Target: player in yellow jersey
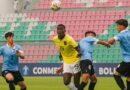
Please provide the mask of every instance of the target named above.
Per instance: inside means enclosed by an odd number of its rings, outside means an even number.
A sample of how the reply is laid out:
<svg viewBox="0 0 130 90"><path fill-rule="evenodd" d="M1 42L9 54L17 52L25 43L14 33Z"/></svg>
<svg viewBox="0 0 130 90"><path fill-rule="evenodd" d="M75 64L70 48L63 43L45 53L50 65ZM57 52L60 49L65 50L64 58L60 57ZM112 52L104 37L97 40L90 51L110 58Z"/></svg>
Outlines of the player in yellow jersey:
<svg viewBox="0 0 130 90"><path fill-rule="evenodd" d="M55 39L53 39L56 46L59 50L61 56L59 57L61 57L63 61L63 66L56 72L60 73L63 69L63 77L64 83L69 89L70 90L77 90L78 86L79 88L80 79L80 75L81 75L79 63L80 57L78 45L76 41L70 36L66 34L64 33L66 33L65 26L63 24L59 24L57 27L57 33L58 35L53 38ZM74 76L74 85L71 81L72 76Z"/></svg>

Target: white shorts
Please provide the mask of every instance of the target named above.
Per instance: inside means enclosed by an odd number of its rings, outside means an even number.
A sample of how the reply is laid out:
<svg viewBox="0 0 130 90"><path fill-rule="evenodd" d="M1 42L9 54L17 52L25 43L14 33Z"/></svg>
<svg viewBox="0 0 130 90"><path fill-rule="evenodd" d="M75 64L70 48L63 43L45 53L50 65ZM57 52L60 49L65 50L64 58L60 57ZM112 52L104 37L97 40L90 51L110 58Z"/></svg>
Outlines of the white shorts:
<svg viewBox="0 0 130 90"><path fill-rule="evenodd" d="M63 66L63 73L70 73L75 74L81 71L80 67L80 63L79 62L75 62L77 63L69 64L64 63Z"/></svg>

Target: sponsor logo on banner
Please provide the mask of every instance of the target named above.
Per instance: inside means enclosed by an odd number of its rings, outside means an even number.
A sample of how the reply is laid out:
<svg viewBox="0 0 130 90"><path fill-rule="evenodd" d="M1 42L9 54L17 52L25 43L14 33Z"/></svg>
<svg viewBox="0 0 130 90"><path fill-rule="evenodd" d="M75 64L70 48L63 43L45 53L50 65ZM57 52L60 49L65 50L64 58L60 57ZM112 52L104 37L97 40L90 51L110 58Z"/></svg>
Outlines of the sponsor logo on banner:
<svg viewBox="0 0 130 90"><path fill-rule="evenodd" d="M56 75L56 69L57 71L58 67L34 67L33 70L33 74L36 75Z"/></svg>
<svg viewBox="0 0 130 90"><path fill-rule="evenodd" d="M21 64L20 67L20 73L21 71L22 75L27 76L60 76L56 74L56 70L60 67L61 64L56 64L58 63L54 64L56 63L52 64ZM118 64L96 64L98 63L94 64L94 68L97 75L98 76L100 77L101 76L105 77L112 76L114 73L116 69L117 65Z"/></svg>

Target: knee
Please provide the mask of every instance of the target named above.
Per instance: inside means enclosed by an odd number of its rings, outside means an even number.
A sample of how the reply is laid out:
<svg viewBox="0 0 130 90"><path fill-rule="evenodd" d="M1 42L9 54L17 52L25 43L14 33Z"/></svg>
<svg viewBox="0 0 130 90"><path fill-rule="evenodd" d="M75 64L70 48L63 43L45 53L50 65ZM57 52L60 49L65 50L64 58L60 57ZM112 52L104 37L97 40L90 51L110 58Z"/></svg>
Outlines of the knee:
<svg viewBox="0 0 130 90"><path fill-rule="evenodd" d="M9 74L5 76L6 80L9 81L13 81L14 79L14 77L10 74L9 76Z"/></svg>
<svg viewBox="0 0 130 90"><path fill-rule="evenodd" d="M83 74L82 76L82 80L85 84L86 83L89 81L90 75L88 74Z"/></svg>
<svg viewBox="0 0 130 90"><path fill-rule="evenodd" d="M20 90L27 90L27 87L25 86L20 88L22 89Z"/></svg>
<svg viewBox="0 0 130 90"><path fill-rule="evenodd" d="M116 78L118 77L119 79L121 76L117 74L114 74L113 77Z"/></svg>
<svg viewBox="0 0 130 90"><path fill-rule="evenodd" d="M21 90L26 90L27 88L26 84L24 84L20 86L21 88Z"/></svg>
<svg viewBox="0 0 130 90"><path fill-rule="evenodd" d="M127 77L127 81L130 82L130 77Z"/></svg>
<svg viewBox="0 0 130 90"><path fill-rule="evenodd" d="M64 80L64 85L69 85L70 84L70 80Z"/></svg>
<svg viewBox="0 0 130 90"><path fill-rule="evenodd" d="M97 78L95 78L90 81L93 83L97 83L98 79L97 81Z"/></svg>
<svg viewBox="0 0 130 90"><path fill-rule="evenodd" d="M121 74L116 71L113 76L121 76Z"/></svg>

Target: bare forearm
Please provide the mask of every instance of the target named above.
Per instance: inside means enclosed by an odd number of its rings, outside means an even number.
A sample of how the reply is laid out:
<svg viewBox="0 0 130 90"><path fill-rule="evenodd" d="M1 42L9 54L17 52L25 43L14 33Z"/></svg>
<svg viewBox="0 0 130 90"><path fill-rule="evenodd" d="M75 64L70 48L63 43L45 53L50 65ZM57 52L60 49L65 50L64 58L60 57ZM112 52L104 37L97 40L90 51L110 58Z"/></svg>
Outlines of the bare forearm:
<svg viewBox="0 0 130 90"><path fill-rule="evenodd" d="M25 56L21 54L21 55L18 56L22 59L25 59Z"/></svg>
<svg viewBox="0 0 130 90"><path fill-rule="evenodd" d="M19 52L18 51L16 55L22 59L25 59L25 57L24 53Z"/></svg>
<svg viewBox="0 0 130 90"><path fill-rule="evenodd" d="M75 48L78 53L78 57L81 57L80 47L78 46Z"/></svg>
<svg viewBox="0 0 130 90"><path fill-rule="evenodd" d="M110 44L108 42L104 41L98 41L97 45L98 44L100 44L107 47L110 47Z"/></svg>

